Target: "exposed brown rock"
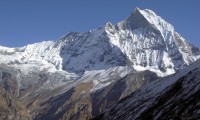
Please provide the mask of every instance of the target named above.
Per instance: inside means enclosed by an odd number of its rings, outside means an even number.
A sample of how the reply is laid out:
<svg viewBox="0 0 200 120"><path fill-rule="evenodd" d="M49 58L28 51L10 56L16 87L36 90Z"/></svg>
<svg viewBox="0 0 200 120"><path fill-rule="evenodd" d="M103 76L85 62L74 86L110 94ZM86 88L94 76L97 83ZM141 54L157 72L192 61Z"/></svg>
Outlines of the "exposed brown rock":
<svg viewBox="0 0 200 120"><path fill-rule="evenodd" d="M0 119L3 120L31 120L31 118L28 111L24 105L17 100L17 98L12 95L8 93L3 89L0 86Z"/></svg>

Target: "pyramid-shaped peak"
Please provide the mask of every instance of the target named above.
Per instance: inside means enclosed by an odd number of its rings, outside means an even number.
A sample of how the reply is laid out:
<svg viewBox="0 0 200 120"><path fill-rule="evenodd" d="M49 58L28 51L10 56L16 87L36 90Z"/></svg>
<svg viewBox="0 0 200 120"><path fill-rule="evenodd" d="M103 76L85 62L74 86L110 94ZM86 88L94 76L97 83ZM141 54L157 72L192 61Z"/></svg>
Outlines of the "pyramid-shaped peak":
<svg viewBox="0 0 200 120"><path fill-rule="evenodd" d="M138 7L136 7L133 11L131 15L136 14L141 14L145 16L146 15L148 15L157 16L155 12L153 10L147 9L141 9Z"/></svg>
<svg viewBox="0 0 200 120"><path fill-rule="evenodd" d="M161 18L157 15L156 14L153 10L147 9L145 9L143 10L138 7L136 7L129 17L130 18L131 17L142 16L148 20L148 19L152 19L152 18L156 19Z"/></svg>
<svg viewBox="0 0 200 120"><path fill-rule="evenodd" d="M137 29L143 27L149 26L151 24L149 22L144 15L141 9L137 7L136 7L129 17L126 19L126 23L129 25L132 30Z"/></svg>
<svg viewBox="0 0 200 120"><path fill-rule="evenodd" d="M135 14L136 14L140 13L141 9L138 7L137 7L131 12L131 16Z"/></svg>
<svg viewBox="0 0 200 120"><path fill-rule="evenodd" d="M149 9L145 9L143 10L138 7L136 7L129 17L128 17L126 21L127 21L127 22L131 27L131 29L137 29L142 27L143 28L150 26L154 26L154 28L158 28L156 29L163 31L160 29L172 30L174 29L172 25L168 23L163 19L159 16L153 11Z"/></svg>

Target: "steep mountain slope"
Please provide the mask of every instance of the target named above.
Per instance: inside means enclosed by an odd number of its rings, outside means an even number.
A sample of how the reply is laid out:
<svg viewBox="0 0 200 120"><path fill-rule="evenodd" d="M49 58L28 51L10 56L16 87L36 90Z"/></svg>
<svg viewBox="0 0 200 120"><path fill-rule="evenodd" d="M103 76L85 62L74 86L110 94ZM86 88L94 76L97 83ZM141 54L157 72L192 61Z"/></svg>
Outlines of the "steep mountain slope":
<svg viewBox="0 0 200 120"><path fill-rule="evenodd" d="M2 88L2 86L0 86L0 119L3 120L31 120L31 117L28 111L25 106L21 103L20 102L16 97L11 94L12 93L16 91L12 91L12 87L10 90L9 87L7 92L4 88ZM2 79L7 79L7 83L4 85L10 85L10 86L12 85L14 87L18 87L16 86L15 86L12 80L13 80L12 75L6 72L0 72L0 81L2 81ZM7 87L8 86L4 86L6 89ZM12 83L12 84L10 84L10 83Z"/></svg>
<svg viewBox="0 0 200 120"><path fill-rule="evenodd" d="M167 77L157 81L152 82L146 85L139 89L129 96L123 99L100 115L93 119L102 119L111 120L115 119L119 120L124 119L128 119L126 120L133 119L200 119L200 79L200 60L197 61L190 66L180 71L174 75Z"/></svg>
<svg viewBox="0 0 200 120"><path fill-rule="evenodd" d="M55 97L53 97L47 102L42 103L41 107L42 109L38 116L36 116L36 119L50 119L54 120L59 119L88 119L97 115L103 111L112 104L116 103L119 100L125 96L128 95L137 89L149 82L157 79L157 78L156 74L148 71L144 71L146 72L134 73L130 74L120 79L118 78L110 78L112 79L116 81L116 82L111 83L106 87L103 88L96 91L91 92L93 85L92 81L84 82L82 82L66 92L66 93L60 95ZM130 87L130 83L135 84L133 83L138 83ZM49 106L48 108L43 106Z"/></svg>
<svg viewBox="0 0 200 120"><path fill-rule="evenodd" d="M17 96L21 103L23 103L27 108L32 116L33 119L87 119L95 116L106 109L112 102L112 104L116 102L125 96L128 95L142 86L152 81L157 79L157 75L149 71L139 72L134 71L131 67L120 67L112 68L107 70L95 71L91 71L86 73L79 79L74 82L66 80L63 76L63 79L60 74L50 74L43 71L39 73L33 72L27 76L19 72L19 70L9 67L3 64L0 68L0 73L7 73L6 75L12 76L7 80L6 77L2 77L1 82L2 87L7 91ZM47 83L53 81L57 82L59 79L68 81L62 86L50 89ZM34 80L33 83L23 83L23 82L27 80ZM26 85L17 85L18 84L22 84L18 81L23 81L21 82ZM20 88L19 86L25 86L27 85L27 87Z"/></svg>
<svg viewBox="0 0 200 120"><path fill-rule="evenodd" d="M2 79L0 85L8 92L16 96L27 108L34 119L88 119L97 115L116 102L126 96L130 94L144 85L156 80L160 77L170 75L192 63L198 59L200 54L200 50L189 43L177 33L171 25L158 16L152 11L147 9L143 10L136 8L127 19L122 21L115 26L108 22L102 27L83 33L71 32L63 36L57 41L46 41L29 45L19 48L14 48L0 47L0 72L5 72L11 75L13 79Z"/></svg>
<svg viewBox="0 0 200 120"><path fill-rule="evenodd" d="M186 42L184 38L183 38L174 30L173 26L165 21L160 17L156 15L153 11L149 10L141 10L138 8L136 8L131 15L126 20L119 23L115 26L110 25L112 24L107 24L107 32L110 38L112 43L120 48L123 53L126 54L136 70L148 70L153 71L157 73L162 76L168 75L174 73L178 69L184 66L189 64L197 59L196 55L199 55L199 50L190 44Z"/></svg>
<svg viewBox="0 0 200 120"><path fill-rule="evenodd" d="M117 66L123 66L130 65L137 70L148 70L156 72L158 75L163 76L168 75L174 73L178 69L190 64L199 58L199 49L187 42L174 30L173 26L165 21L160 17L156 15L153 11L147 9L143 10L136 8L128 18L124 21L120 22L116 25L112 25L111 23L106 23L106 25L97 29L84 33L79 33L73 32L69 33L56 42L50 41L43 42L30 45L20 48L8 48L0 47L1 53L5 58L1 58L1 62L13 64L22 63L30 63L46 62L51 65L57 70L63 70L67 72L75 73L81 75L86 71L93 70L99 70Z"/></svg>

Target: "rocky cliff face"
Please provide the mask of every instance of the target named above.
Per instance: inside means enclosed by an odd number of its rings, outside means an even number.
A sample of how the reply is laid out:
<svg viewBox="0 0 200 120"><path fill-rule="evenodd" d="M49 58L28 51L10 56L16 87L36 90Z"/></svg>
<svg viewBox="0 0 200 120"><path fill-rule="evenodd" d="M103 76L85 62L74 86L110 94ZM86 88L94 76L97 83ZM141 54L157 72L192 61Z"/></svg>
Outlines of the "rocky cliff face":
<svg viewBox="0 0 200 120"><path fill-rule="evenodd" d="M0 47L0 73L1 78L0 83L6 92L15 96L22 103L26 106L33 119L88 119L97 115L102 112L111 105L143 86L162 77L170 75L187 66L197 60L200 54L199 49L189 43L175 31L172 25L168 23L149 9L143 10L136 8L128 18L114 25L108 22L103 26L85 33L71 32L63 36L58 41L46 41L29 45L19 48L12 48Z"/></svg>
<svg viewBox="0 0 200 120"><path fill-rule="evenodd" d="M0 119L3 120L31 120L32 118L25 106L14 96L16 94L14 90L15 90L17 86L13 77L11 74L4 71L3 73L2 71L0 72L1 78L0 76L0 81L4 81L5 83L0 85L4 85L2 86L0 86Z"/></svg>

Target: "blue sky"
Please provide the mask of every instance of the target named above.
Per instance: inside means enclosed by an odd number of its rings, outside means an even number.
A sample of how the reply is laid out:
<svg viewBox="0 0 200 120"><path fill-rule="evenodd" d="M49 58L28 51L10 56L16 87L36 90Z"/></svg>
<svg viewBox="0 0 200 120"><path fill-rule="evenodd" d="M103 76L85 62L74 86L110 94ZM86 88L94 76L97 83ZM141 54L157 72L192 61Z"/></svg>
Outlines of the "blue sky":
<svg viewBox="0 0 200 120"><path fill-rule="evenodd" d="M57 40L63 35L71 31L83 32L88 30L97 28L103 25L108 21L112 22L114 24L128 17L133 10L137 6L142 9L148 8L153 10L157 14L173 25L177 31L185 38L192 43L199 47L200 47L200 43L199 39L200 31L199 29L200 25L200 13L199 15L200 7L199 8L200 2L199 0L136 0L73 0L0 0L0 45L12 47L18 47L23 46L29 43L33 43L42 41L47 40Z"/></svg>

